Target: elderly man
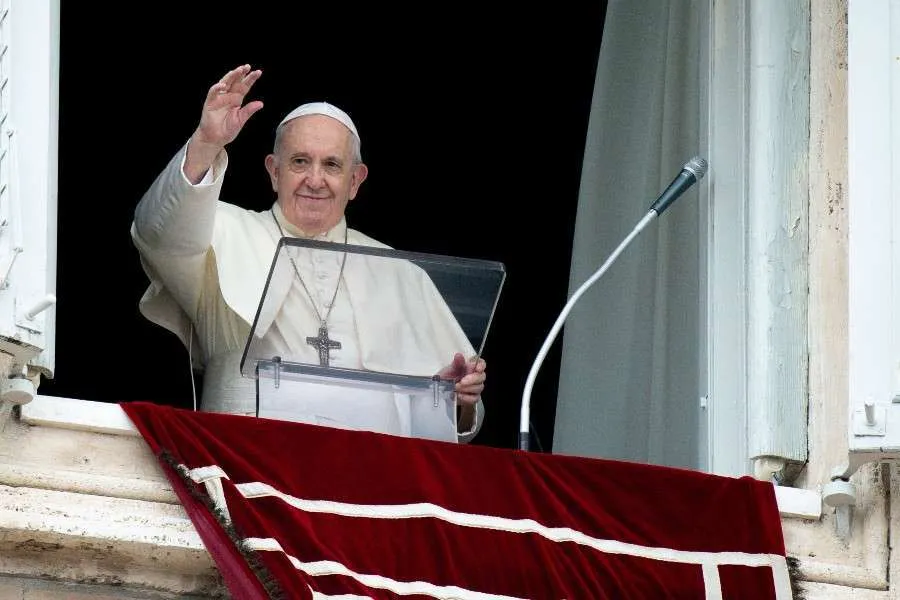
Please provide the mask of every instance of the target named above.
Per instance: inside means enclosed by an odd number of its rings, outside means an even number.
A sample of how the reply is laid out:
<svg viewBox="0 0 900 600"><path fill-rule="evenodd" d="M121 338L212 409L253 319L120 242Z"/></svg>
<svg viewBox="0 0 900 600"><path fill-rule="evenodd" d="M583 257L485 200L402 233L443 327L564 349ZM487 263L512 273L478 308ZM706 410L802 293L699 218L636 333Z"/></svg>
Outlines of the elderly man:
<svg viewBox="0 0 900 600"><path fill-rule="evenodd" d="M264 159L277 200L269 211L254 212L218 200L228 162L225 146L234 140L252 115L262 108L262 101L243 102L262 72L245 65L232 70L208 90L197 129L144 195L136 210L131 234L151 284L140 303L141 312L149 319L177 334L187 347L193 364L205 368L202 410L243 414L255 414L255 382L240 375L239 363L279 239L284 236L387 248L383 244L346 226L345 211L369 172L361 157L359 133L349 116L338 108L323 102L302 105L287 115L277 128L273 152ZM369 303L353 280L360 275L342 260L323 266L313 285L310 274L294 264L295 277L267 333L297 354L312 352L306 340L317 332L340 341L340 348L327 351L332 365L356 369L385 370L384 358L408 340L384 335L391 315L365 313ZM485 382L485 365L454 321L436 328L445 334L431 337L425 350L417 346L417 365L428 364L444 378L455 379L459 441L469 441L481 427L483 408L479 398ZM326 416L309 420L327 424L329 407L344 406L348 415L363 415L359 423L343 423L385 433L409 434L409 409L394 395L335 389L298 401L297 412ZM415 310L441 314L439 297L433 300ZM402 373L403 365L386 365Z"/></svg>

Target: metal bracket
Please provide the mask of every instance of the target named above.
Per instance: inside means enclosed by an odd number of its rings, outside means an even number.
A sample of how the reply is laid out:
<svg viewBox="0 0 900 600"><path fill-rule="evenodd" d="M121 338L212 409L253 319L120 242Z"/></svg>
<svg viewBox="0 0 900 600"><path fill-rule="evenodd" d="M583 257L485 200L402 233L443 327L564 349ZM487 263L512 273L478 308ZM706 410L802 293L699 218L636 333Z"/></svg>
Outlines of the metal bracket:
<svg viewBox="0 0 900 600"><path fill-rule="evenodd" d="M276 389L280 388L280 379L282 363L282 360L280 356L276 356L272 358L273 366L273 384Z"/></svg>
<svg viewBox="0 0 900 600"><path fill-rule="evenodd" d="M876 406L872 403L867 403L864 408L855 410L853 414L853 434L856 436L885 436L887 432L887 426L888 408L884 406Z"/></svg>
<svg viewBox="0 0 900 600"><path fill-rule="evenodd" d="M43 333L45 329L45 320L43 316L44 311L55 305L57 300L55 294L47 294L36 302L25 305L20 299L16 298L15 303L15 322L16 326L34 333L39 334Z"/></svg>
<svg viewBox="0 0 900 600"><path fill-rule="evenodd" d="M440 377L436 375L432 377L433 403L433 408L438 408L440 404Z"/></svg>

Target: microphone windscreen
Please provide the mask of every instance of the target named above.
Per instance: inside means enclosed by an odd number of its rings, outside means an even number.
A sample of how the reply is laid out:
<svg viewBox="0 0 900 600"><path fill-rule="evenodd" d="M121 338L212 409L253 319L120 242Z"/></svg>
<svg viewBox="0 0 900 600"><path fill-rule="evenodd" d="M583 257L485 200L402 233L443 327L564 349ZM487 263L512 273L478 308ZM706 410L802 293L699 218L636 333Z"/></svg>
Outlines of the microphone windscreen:
<svg viewBox="0 0 900 600"><path fill-rule="evenodd" d="M701 157L697 156L688 161L682 168L692 173L698 181L704 177L708 169L708 162Z"/></svg>

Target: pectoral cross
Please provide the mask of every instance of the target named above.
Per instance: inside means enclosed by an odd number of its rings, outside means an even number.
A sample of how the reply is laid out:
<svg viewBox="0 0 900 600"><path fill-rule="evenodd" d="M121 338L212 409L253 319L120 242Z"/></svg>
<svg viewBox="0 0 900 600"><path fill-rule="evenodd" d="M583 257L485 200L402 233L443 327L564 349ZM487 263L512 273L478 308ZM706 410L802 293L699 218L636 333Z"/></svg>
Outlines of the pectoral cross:
<svg viewBox="0 0 900 600"><path fill-rule="evenodd" d="M311 336L306 338L306 342L317 349L319 354L320 366L329 366L329 353L331 349L341 349L341 343L331 339L329 339L327 327L323 322L318 331L318 336L314 337Z"/></svg>

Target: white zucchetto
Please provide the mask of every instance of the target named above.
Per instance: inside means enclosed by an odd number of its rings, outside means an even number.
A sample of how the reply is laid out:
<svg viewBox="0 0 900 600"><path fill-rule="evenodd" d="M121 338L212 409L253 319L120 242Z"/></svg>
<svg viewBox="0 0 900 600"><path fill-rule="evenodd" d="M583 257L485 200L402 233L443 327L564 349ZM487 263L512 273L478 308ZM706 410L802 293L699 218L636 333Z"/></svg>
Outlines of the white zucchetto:
<svg viewBox="0 0 900 600"><path fill-rule="evenodd" d="M318 114L330 117L340 122L350 130L357 140L361 140L358 132L352 120L347 113L333 105L326 102L311 102L299 106L286 115L283 120L279 123L278 128L280 128L289 121L302 116Z"/></svg>

